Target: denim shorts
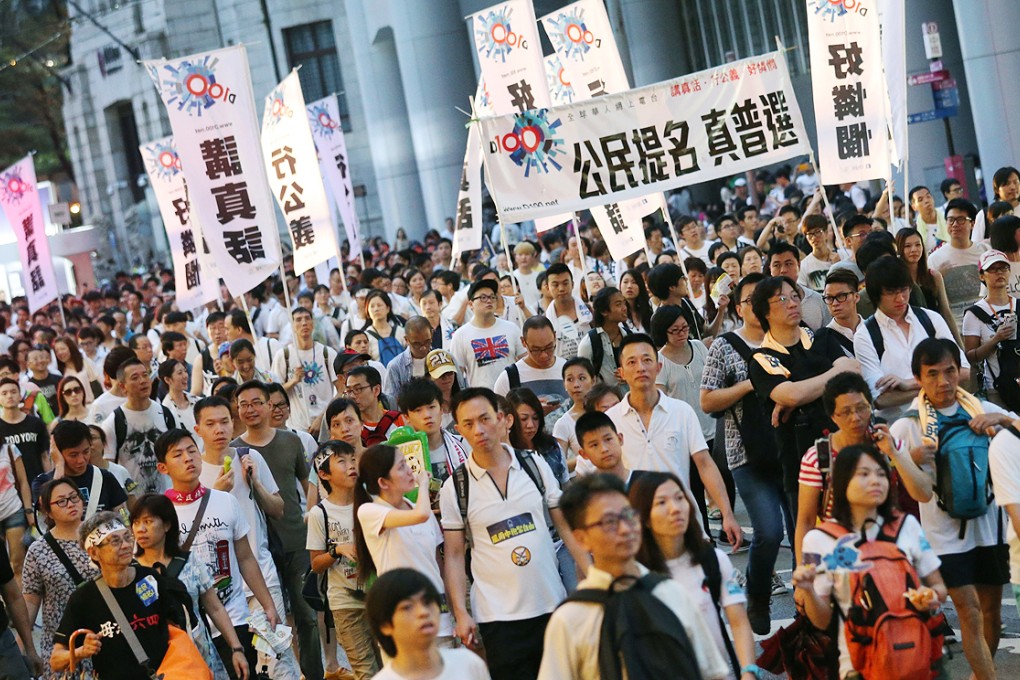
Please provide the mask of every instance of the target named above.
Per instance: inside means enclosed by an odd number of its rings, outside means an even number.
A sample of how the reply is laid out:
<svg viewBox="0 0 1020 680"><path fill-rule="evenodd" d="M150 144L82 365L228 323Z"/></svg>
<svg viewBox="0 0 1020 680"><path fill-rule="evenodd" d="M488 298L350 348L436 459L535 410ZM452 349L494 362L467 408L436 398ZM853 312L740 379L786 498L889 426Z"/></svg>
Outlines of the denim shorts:
<svg viewBox="0 0 1020 680"><path fill-rule="evenodd" d="M28 525L25 512L20 509L8 517L0 521L0 532L5 532L12 529L21 528L26 528Z"/></svg>

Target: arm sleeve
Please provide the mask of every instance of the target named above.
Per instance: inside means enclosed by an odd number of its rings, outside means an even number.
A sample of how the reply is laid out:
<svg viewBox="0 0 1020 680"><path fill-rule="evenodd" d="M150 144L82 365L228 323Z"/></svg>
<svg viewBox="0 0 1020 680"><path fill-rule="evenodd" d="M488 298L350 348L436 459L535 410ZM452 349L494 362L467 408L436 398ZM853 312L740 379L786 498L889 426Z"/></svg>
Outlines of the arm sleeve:
<svg viewBox="0 0 1020 680"><path fill-rule="evenodd" d="M940 315L924 310L934 326L937 338L952 340L955 344L955 339L945 319ZM960 351L961 367L969 369L970 365L965 352Z"/></svg>
<svg viewBox="0 0 1020 680"><path fill-rule="evenodd" d="M492 389L497 395L505 397L509 391L509 380L506 372L504 369L499 375L496 380Z"/></svg>
<svg viewBox="0 0 1020 680"><path fill-rule="evenodd" d="M116 443L116 439L114 421L114 414L111 412L103 421L101 426L106 436L106 443L104 451L104 458L108 460L115 461L117 452L115 451Z"/></svg>
<svg viewBox="0 0 1020 680"><path fill-rule="evenodd" d="M375 502L362 504L358 510L357 517L366 535L380 536L383 532L385 519L391 510Z"/></svg>
<svg viewBox="0 0 1020 680"><path fill-rule="evenodd" d="M542 656L538 680L581 680L579 664L573 657L576 646L572 637L573 630L563 616L559 616L554 612L546 627L544 638L544 647L547 651ZM568 604L567 607L580 606Z"/></svg>
<svg viewBox="0 0 1020 680"><path fill-rule="evenodd" d="M113 475L107 471L99 468L94 468L94 474L101 474L102 476L104 489L109 489L109 501L111 509L127 502L127 494L121 485Z"/></svg>
<svg viewBox="0 0 1020 680"><path fill-rule="evenodd" d="M441 525L444 530L464 530L464 524L460 512L457 498L456 487L452 474L444 482L441 488L440 497Z"/></svg>
<svg viewBox="0 0 1020 680"><path fill-rule="evenodd" d="M31 545L26 553L22 569L22 593L35 595L41 598L45 593L45 583L40 572L40 568L39 553L45 543L44 541L36 541Z"/></svg>
<svg viewBox="0 0 1020 680"><path fill-rule="evenodd" d="M556 478L549 465L540 455L534 455L533 458L542 476L543 483L545 487L545 502L550 509L557 508L562 494L559 482Z"/></svg>
<svg viewBox="0 0 1020 680"><path fill-rule="evenodd" d="M775 388L784 383L789 381L789 378L778 374L770 374L762 368L758 361L752 358L748 365L749 371L749 375L755 391L764 405L766 401L772 401L771 395ZM768 413L772 412L768 409Z"/></svg>
<svg viewBox="0 0 1020 680"><path fill-rule="evenodd" d="M229 494L225 494L229 501L229 503L234 520L233 524L234 528L233 540L245 539L250 530L248 522L241 510L238 502L234 496Z"/></svg>
<svg viewBox="0 0 1020 680"><path fill-rule="evenodd" d="M323 551L327 549L323 514L322 510L322 506L315 506L307 513L307 528L306 549Z"/></svg>

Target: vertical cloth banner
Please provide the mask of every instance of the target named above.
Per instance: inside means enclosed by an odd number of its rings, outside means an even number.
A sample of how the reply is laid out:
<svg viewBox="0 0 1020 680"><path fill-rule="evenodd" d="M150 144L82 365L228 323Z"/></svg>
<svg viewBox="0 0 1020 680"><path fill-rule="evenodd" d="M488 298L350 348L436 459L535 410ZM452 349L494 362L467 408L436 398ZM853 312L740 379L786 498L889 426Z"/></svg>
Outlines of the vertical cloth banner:
<svg viewBox="0 0 1020 680"><path fill-rule="evenodd" d="M266 97L262 123L262 144L263 158L271 189L283 214L293 245L294 273L297 277L337 253L336 235L325 190L297 71L293 70Z"/></svg>
<svg viewBox="0 0 1020 680"><path fill-rule="evenodd" d="M889 124L893 141L893 164L900 165L908 158L908 116L907 93L905 0L886 0L877 4L881 28L883 61L890 108Z"/></svg>
<svg viewBox="0 0 1020 680"><path fill-rule="evenodd" d="M47 239L41 201L38 189L33 158L29 155L0 173L0 203L17 239L22 271L22 280L30 312L38 310L59 297L59 290Z"/></svg>
<svg viewBox="0 0 1020 680"><path fill-rule="evenodd" d="M477 250L482 247L483 226L481 210L482 201L481 190L481 177L482 151L477 126L471 125L468 131L468 139L458 193L454 227L452 252L455 256L460 253Z"/></svg>
<svg viewBox="0 0 1020 680"><path fill-rule="evenodd" d="M471 15L473 35L481 72L491 107L495 114L500 115L514 111L524 111L535 108L545 108L551 105L547 86L541 44L538 36L537 25L531 0L508 0Z"/></svg>
<svg viewBox="0 0 1020 680"><path fill-rule="evenodd" d="M861 11L859 4L851 10L846 8L847 0L839 0L820 3L816 0L804 0L806 5L810 51L811 74L818 141L818 156L820 171L827 183L834 184L886 177L888 173L889 149L879 18L876 11Z"/></svg>
<svg viewBox="0 0 1020 680"><path fill-rule="evenodd" d="M335 212L339 212L349 244L349 257L353 259L363 251L360 233L360 226L355 207L353 184L348 154L342 127L337 96L333 94L307 105L307 112L314 142L319 153L319 166L323 181Z"/></svg>
<svg viewBox="0 0 1020 680"><path fill-rule="evenodd" d="M219 292L218 278L208 265L212 258L205 257L204 251L206 247L200 226L191 214L181 162L172 135L139 147L167 234L171 252L175 281L175 297L178 308L182 310L190 310L217 299Z"/></svg>
<svg viewBox="0 0 1020 680"><path fill-rule="evenodd" d="M555 54L544 57L547 84L553 106L572 103L575 98L574 90L571 82L557 55Z"/></svg>
<svg viewBox="0 0 1020 680"><path fill-rule="evenodd" d="M574 84L574 101L583 101L630 90L629 83L602 0L580 0L543 17L541 21L567 77ZM642 218L656 210L664 197L660 194L658 198L644 197L591 208L591 214L614 260L621 260L646 246Z"/></svg>
<svg viewBox="0 0 1020 680"><path fill-rule="evenodd" d="M189 192L190 208L203 228L207 244L232 295L239 296L261 283L275 271L280 263L280 242L273 201L263 166L259 133L247 56L244 46L234 46L172 60L161 59L144 62L167 110Z"/></svg>

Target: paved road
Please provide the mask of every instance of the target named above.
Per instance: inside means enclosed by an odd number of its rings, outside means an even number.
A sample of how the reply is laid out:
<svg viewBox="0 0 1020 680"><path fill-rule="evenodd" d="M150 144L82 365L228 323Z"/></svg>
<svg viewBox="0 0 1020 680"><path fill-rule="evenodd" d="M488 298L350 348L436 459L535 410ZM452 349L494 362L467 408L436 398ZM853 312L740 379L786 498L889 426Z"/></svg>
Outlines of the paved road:
<svg viewBox="0 0 1020 680"><path fill-rule="evenodd" d="M1003 591L1002 610L1004 628L1001 643L995 659L999 678L1020 678L1020 617L1010 587L1006 586ZM951 602L945 607L950 624L957 633L957 641L947 645L953 659L947 659L942 679L965 680L970 676L970 668L964 657L959 640L959 624ZM771 634L792 622L794 615L792 588L789 594L773 598L771 608L773 624ZM777 562L777 572L789 586L791 577L792 551L782 547ZM746 510L738 498L736 514L746 534L750 536L752 532ZM730 556L736 569L745 570L747 562L747 551ZM719 523L713 523L713 535L718 535ZM759 641L767 636L755 637Z"/></svg>

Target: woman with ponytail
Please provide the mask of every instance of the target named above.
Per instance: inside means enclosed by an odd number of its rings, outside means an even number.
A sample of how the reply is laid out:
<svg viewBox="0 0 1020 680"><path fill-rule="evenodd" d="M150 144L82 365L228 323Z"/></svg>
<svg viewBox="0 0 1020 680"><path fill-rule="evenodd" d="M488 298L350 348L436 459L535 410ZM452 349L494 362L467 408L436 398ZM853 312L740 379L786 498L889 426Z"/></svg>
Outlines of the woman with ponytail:
<svg viewBox="0 0 1020 680"><path fill-rule="evenodd" d="M446 600L440 565L439 549L443 542L442 530L431 510L429 495L430 474L427 470L415 472L397 448L382 443L364 450L358 464L358 484L355 490L354 512L357 519L354 529L359 578L364 584L374 572L379 575L398 568L412 568L428 576L442 597L439 635L452 641L453 623ZM412 503L404 495L417 490L416 502Z"/></svg>

